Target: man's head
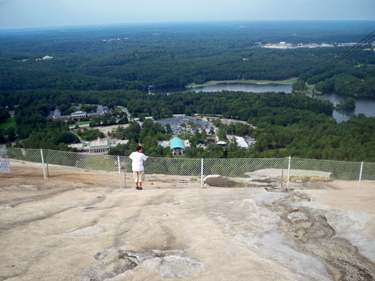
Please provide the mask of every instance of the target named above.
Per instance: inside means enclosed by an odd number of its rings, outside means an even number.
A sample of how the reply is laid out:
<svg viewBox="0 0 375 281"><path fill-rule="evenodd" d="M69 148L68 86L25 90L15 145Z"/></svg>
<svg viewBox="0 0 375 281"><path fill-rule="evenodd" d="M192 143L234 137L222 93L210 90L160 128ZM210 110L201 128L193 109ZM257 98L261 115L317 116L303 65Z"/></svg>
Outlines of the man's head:
<svg viewBox="0 0 375 281"><path fill-rule="evenodd" d="M141 152L142 150L142 146L138 146L140 145L136 146L136 152Z"/></svg>

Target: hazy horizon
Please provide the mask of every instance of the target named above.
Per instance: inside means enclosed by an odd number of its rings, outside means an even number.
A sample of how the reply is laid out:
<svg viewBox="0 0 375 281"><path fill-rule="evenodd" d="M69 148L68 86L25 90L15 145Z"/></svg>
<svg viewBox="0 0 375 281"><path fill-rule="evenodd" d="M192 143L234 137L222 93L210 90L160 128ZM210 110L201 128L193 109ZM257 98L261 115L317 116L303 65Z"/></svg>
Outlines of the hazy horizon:
<svg viewBox="0 0 375 281"><path fill-rule="evenodd" d="M227 20L217 21L219 20L206 21L200 20L202 21L179 21L151 22L144 22L124 23L102 24L93 24L71 25L32 27L10 28L1 28L0 26L0 31L24 31L31 30L29 31L45 30L68 29L102 28L107 27L112 28L110 27L132 26L134 27L139 26L143 26L154 25L158 26L178 24L182 25L195 24L214 24L231 23L242 24L260 22L270 23L275 22L289 23L298 22L309 23L307 22L316 23L322 23L327 22L331 23L348 22L355 22L359 23L364 22L374 22L375 25L375 20L241 20Z"/></svg>
<svg viewBox="0 0 375 281"><path fill-rule="evenodd" d="M224 21L375 21L375 1L367 0L332 0L328 1L318 0L289 0L285 1L273 0L256 1L252 0L207 0L203 1L193 0L188 1L178 0L161 0L157 1L145 0L134 2L119 0L95 0L91 1L85 0L76 1L70 0L0 0L0 29L56 28L63 27L73 27L103 25L134 24L211 22Z"/></svg>

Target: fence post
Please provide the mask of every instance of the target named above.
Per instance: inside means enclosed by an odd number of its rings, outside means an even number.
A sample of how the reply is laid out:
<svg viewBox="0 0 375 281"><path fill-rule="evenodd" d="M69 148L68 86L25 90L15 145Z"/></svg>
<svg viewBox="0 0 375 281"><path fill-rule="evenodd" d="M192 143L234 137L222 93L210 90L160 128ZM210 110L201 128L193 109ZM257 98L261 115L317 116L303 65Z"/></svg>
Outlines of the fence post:
<svg viewBox="0 0 375 281"><path fill-rule="evenodd" d="M358 190L360 190L361 181L363 169L363 160L361 163L360 172L359 179Z"/></svg>
<svg viewBox="0 0 375 281"><path fill-rule="evenodd" d="M284 168L284 160L282 163L282 172L281 185L281 189L283 189L283 182Z"/></svg>
<svg viewBox="0 0 375 281"><path fill-rule="evenodd" d="M44 179L47 179L46 174L44 162L43 150L41 148L40 153L41 151L41 157L42 165L43 169Z"/></svg>
<svg viewBox="0 0 375 281"><path fill-rule="evenodd" d="M204 164L204 160L202 157L201 162L201 188L203 188L203 171L204 166L203 162Z"/></svg>
<svg viewBox="0 0 375 281"><path fill-rule="evenodd" d="M127 173L126 175L127 169L127 167L125 163L124 166L124 184L126 189L127 187L127 183L126 179Z"/></svg>
<svg viewBox="0 0 375 281"><path fill-rule="evenodd" d="M290 174L291 159L291 156L289 156L288 171L287 185L287 189L289 189Z"/></svg>
<svg viewBox="0 0 375 281"><path fill-rule="evenodd" d="M121 172L121 168L120 157L118 154L118 167L119 173L120 185L120 189L122 189L122 183Z"/></svg>

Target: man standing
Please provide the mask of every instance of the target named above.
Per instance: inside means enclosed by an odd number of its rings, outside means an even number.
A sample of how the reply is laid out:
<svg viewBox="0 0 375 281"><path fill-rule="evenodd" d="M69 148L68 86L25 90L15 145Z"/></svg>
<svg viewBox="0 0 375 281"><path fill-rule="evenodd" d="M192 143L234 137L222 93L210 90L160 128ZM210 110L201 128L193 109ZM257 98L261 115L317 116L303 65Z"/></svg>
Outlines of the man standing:
<svg viewBox="0 0 375 281"><path fill-rule="evenodd" d="M140 146L136 146L136 152L130 153L132 154L128 157L133 160L132 161L132 167L134 180L136 184L136 189L141 190L142 190L142 180L144 176L144 169L143 162L147 160L149 157L144 155L142 152L142 147Z"/></svg>

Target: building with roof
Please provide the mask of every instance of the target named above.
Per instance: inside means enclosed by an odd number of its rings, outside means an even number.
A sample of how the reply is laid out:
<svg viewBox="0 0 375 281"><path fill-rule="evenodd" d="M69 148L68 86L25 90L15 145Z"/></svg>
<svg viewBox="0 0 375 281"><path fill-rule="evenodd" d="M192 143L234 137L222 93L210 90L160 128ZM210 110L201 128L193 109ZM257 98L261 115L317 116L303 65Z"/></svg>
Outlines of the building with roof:
<svg viewBox="0 0 375 281"><path fill-rule="evenodd" d="M226 143L228 142L223 141L220 141L216 142L216 145L225 146L229 145Z"/></svg>
<svg viewBox="0 0 375 281"><path fill-rule="evenodd" d="M124 144L128 143L129 140L111 140L102 139L98 138L97 140L90 142L80 143L67 145L72 148L76 148L79 152L96 153L100 153L104 154L107 153L113 148L120 144Z"/></svg>
<svg viewBox="0 0 375 281"><path fill-rule="evenodd" d="M67 145L71 148L75 148L79 151L81 152L84 151L85 146L84 143L75 143L77 144L73 144Z"/></svg>
<svg viewBox="0 0 375 281"><path fill-rule="evenodd" d="M168 141L163 141L162 147L163 145L165 148L168 147L173 150L172 154L175 155L183 155L186 147L190 147L190 143L189 140L183 140L179 138L175 137Z"/></svg>
<svg viewBox="0 0 375 281"><path fill-rule="evenodd" d="M110 113L110 111L108 107L107 106L97 105L97 109L95 113L87 113L87 117L89 118L98 117L105 115L106 113Z"/></svg>
<svg viewBox="0 0 375 281"><path fill-rule="evenodd" d="M103 116L107 113L111 113L108 107L107 106L97 105L97 109L95 113L89 113L81 111L77 111L72 113L69 115L61 115L61 112L57 107L53 113L51 111L51 115L54 121L59 120L67 120L71 119L80 120L86 118L90 118ZM75 108L80 108L80 105Z"/></svg>
<svg viewBox="0 0 375 281"><path fill-rule="evenodd" d="M71 113L71 119L77 119L79 120L87 117L87 113L86 112L78 111L77 112Z"/></svg>
<svg viewBox="0 0 375 281"><path fill-rule="evenodd" d="M52 116L54 121L55 120L69 120L71 117L71 115L61 115L61 111L60 110L56 108L53 113Z"/></svg>
<svg viewBox="0 0 375 281"><path fill-rule="evenodd" d="M249 138L250 137L246 137L246 139L243 137L232 135L227 134L226 136L228 140L232 141L235 140L238 146L242 148L248 148L250 143L248 140Z"/></svg>
<svg viewBox="0 0 375 281"><path fill-rule="evenodd" d="M110 144L112 148L115 147L120 144L126 144L130 141L128 140L110 140Z"/></svg>
<svg viewBox="0 0 375 281"><path fill-rule="evenodd" d="M245 139L243 137L235 136L236 141L238 146L242 148L248 148L249 146Z"/></svg>
<svg viewBox="0 0 375 281"><path fill-rule="evenodd" d="M107 152L111 149L111 146L109 140L101 140L99 137L97 140L90 143L89 150L90 153Z"/></svg>

